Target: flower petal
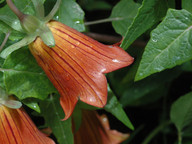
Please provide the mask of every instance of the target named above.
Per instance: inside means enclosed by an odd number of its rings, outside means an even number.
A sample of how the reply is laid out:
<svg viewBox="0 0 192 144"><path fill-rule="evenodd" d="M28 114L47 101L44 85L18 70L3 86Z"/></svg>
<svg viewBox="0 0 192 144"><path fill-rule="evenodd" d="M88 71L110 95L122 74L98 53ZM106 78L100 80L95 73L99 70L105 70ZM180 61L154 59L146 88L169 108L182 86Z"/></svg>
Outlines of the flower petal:
<svg viewBox="0 0 192 144"><path fill-rule="evenodd" d="M122 49L115 45L108 46L100 43L69 27L63 24L56 21L52 21L47 24L55 37L56 47L50 48L44 44L40 38L37 38L33 43L28 46L39 64L44 70L47 75L53 84L57 89L61 95L60 100L61 105L65 113L65 119L69 118L78 100L79 99L84 102L97 107L102 107L106 104L107 98L107 82L104 74L115 70L129 65L133 62L133 58L129 55Z"/></svg>
<svg viewBox="0 0 192 144"><path fill-rule="evenodd" d="M6 107L2 105L1 107L0 105L0 129L1 133L0 138L0 142L4 144L55 144L52 140L47 137L42 133L38 130L34 124L26 113L22 108L18 109L11 109Z"/></svg>
<svg viewBox="0 0 192 144"><path fill-rule="evenodd" d="M118 144L122 142L127 139L129 135L121 133L115 130L112 130L110 129L107 117L105 115L99 116L96 111L83 110L82 121L82 123L80 129L76 132L74 134L74 138L75 144L85 144L89 143L94 144Z"/></svg>

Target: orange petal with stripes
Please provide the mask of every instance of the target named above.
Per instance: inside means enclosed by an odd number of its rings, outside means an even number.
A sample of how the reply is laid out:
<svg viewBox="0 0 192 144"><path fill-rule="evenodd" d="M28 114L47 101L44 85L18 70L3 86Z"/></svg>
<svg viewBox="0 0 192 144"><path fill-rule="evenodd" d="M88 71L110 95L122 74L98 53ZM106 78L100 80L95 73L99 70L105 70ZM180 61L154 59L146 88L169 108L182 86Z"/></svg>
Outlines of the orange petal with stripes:
<svg viewBox="0 0 192 144"><path fill-rule="evenodd" d="M74 138L75 144L89 144L87 143L94 144L119 144L125 140L129 137L129 134L124 134L119 132L115 130L111 130L109 126L109 123L106 115L99 116L96 111L83 110L82 117L82 122L80 127L78 131L76 132L74 132Z"/></svg>
<svg viewBox="0 0 192 144"><path fill-rule="evenodd" d="M0 143L5 144L56 144L51 139L47 137L42 133L38 130L32 121L26 113L22 108L18 109L11 109L1 105L0 108L0 133L1 131L0 138Z"/></svg>
<svg viewBox="0 0 192 144"><path fill-rule="evenodd" d="M102 107L106 104L107 100L107 81L104 74L118 69L129 65L133 62L133 58L122 49L115 45L106 45L102 44L79 32L61 23L56 21L52 21L48 23L48 25L52 32L56 43L55 47L51 48L45 45L42 40L38 38L31 44L29 46L31 52L36 59L38 63L43 69L55 87L56 87L60 94L60 103L65 113L65 119L69 118L73 111L76 104L79 99L84 102L91 105L98 107Z"/></svg>

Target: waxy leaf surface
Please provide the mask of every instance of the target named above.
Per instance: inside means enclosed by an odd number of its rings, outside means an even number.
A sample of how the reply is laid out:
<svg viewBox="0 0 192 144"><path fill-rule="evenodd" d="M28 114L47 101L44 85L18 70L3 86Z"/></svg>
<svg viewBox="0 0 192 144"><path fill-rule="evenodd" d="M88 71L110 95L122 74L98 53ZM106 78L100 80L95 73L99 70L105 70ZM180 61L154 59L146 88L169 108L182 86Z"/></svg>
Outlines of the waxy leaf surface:
<svg viewBox="0 0 192 144"><path fill-rule="evenodd" d="M14 94L20 99L31 98L44 99L51 93L56 92L55 88L53 86L47 77L42 70L37 64L35 60L31 54L30 53L28 49L24 48L23 48L14 52L10 55L8 57L5 61L2 69L1 70L4 74L4 80L6 89L9 94Z"/></svg>
<svg viewBox="0 0 192 144"><path fill-rule="evenodd" d="M73 0L62 0L60 7L60 8L56 14L55 16L55 20L60 21L60 22L65 24L81 32L84 31L85 31L84 22L83 23L84 17L84 13L80 6Z"/></svg>
<svg viewBox="0 0 192 144"><path fill-rule="evenodd" d="M138 9L140 5L140 4L135 3L133 0L122 0L113 8L110 18L113 19L112 24L116 32L119 33L119 34L124 36L127 30L127 29L131 24L133 20L137 13Z"/></svg>
<svg viewBox="0 0 192 144"><path fill-rule="evenodd" d="M129 128L133 130L134 130L134 127L128 117L123 109L121 104L118 101L116 97L110 88L108 86L108 101L105 107L103 108L107 111L113 115L124 124Z"/></svg>
<svg viewBox="0 0 192 144"><path fill-rule="evenodd" d="M143 55L136 75L135 80L140 80L154 73L159 72L165 69L171 68L177 65L179 65L187 61L192 59L192 14L185 10L176 10L170 9L162 23L154 30L153 30L151 34L151 38L146 47Z"/></svg>
<svg viewBox="0 0 192 144"><path fill-rule="evenodd" d="M52 96L52 94L49 99L46 100L41 102L40 105L41 109L41 113L45 119L46 124L52 129L54 135L59 143L60 144L73 144L73 136L72 131L71 118L65 121L62 121L64 114L62 108L59 103L59 96L57 95Z"/></svg>
<svg viewBox="0 0 192 144"><path fill-rule="evenodd" d="M191 92L187 94L183 96L182 96L173 103L171 109L170 116L171 120L175 125L179 132L180 130L180 133L183 129L184 128L192 123L192 92Z"/></svg>
<svg viewBox="0 0 192 144"><path fill-rule="evenodd" d="M125 29L126 33L122 43L121 46L123 49L127 49L132 43L135 40L142 34L147 30L150 28L164 17L166 13L167 9L167 1L165 0L144 0L141 7L139 8L138 12L133 21L131 25Z"/></svg>

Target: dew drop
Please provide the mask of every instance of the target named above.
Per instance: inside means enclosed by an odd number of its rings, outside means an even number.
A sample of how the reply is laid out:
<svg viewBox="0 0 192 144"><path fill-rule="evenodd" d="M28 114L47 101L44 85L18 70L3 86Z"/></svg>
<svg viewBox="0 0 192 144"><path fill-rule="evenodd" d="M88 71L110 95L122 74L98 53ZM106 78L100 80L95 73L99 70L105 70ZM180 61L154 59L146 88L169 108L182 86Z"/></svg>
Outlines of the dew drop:
<svg viewBox="0 0 192 144"><path fill-rule="evenodd" d="M152 32L152 37L151 38L153 42L157 42L158 40L158 35L153 33Z"/></svg>
<svg viewBox="0 0 192 144"><path fill-rule="evenodd" d="M77 46L80 45L80 42L77 42L76 44Z"/></svg>
<svg viewBox="0 0 192 144"><path fill-rule="evenodd" d="M111 45L107 46L110 48L113 48L113 46Z"/></svg>
<svg viewBox="0 0 192 144"><path fill-rule="evenodd" d="M14 25L17 25L18 23L18 21L16 21L15 20Z"/></svg>
<svg viewBox="0 0 192 144"><path fill-rule="evenodd" d="M80 21L75 21L75 24L80 24Z"/></svg>
<svg viewBox="0 0 192 144"><path fill-rule="evenodd" d="M102 119L103 122L107 122L107 118L105 117L103 118Z"/></svg>
<svg viewBox="0 0 192 144"><path fill-rule="evenodd" d="M143 73L139 73L139 76L143 76Z"/></svg>
<svg viewBox="0 0 192 144"><path fill-rule="evenodd" d="M95 102L96 101L95 98L90 98L89 101L91 102Z"/></svg>
<svg viewBox="0 0 192 144"><path fill-rule="evenodd" d="M180 56L176 57L176 60L182 59L179 57Z"/></svg>
<svg viewBox="0 0 192 144"><path fill-rule="evenodd" d="M74 49L76 47L74 45L70 45L72 46L70 47Z"/></svg>
<svg viewBox="0 0 192 144"><path fill-rule="evenodd" d="M119 63L119 60L115 59L112 59L113 62L118 63Z"/></svg>
<svg viewBox="0 0 192 144"><path fill-rule="evenodd" d="M56 20L60 19L59 18L58 14L56 17Z"/></svg>

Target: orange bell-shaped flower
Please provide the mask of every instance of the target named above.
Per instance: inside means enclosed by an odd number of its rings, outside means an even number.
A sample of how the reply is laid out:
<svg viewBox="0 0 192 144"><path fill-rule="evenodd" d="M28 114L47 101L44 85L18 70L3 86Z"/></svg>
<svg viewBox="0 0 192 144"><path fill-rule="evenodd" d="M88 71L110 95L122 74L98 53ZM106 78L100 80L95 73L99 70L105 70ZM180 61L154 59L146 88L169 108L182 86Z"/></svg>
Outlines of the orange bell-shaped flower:
<svg viewBox="0 0 192 144"><path fill-rule="evenodd" d="M115 130L111 130L109 126L109 123L107 118L106 115L99 116L96 111L94 111L84 110L82 114L82 122L80 127L78 131L76 132L74 132L74 138L75 144L119 144L125 140L129 137L129 134L124 134L119 132Z"/></svg>
<svg viewBox="0 0 192 144"><path fill-rule="evenodd" d="M60 94L60 102L63 109L65 113L65 119L69 118L73 111L78 99L88 104L98 107L102 107L106 104L107 100L107 82L104 74L118 69L129 65L133 62L133 58L129 55L122 49L115 45L110 45L110 46L102 44L79 32L59 22L55 21L52 21L47 24L53 34L55 41L55 47L51 48L44 44L41 38L37 38L34 42L29 45L29 48L33 55L36 59L38 63L43 69L55 87L56 87Z"/></svg>
<svg viewBox="0 0 192 144"><path fill-rule="evenodd" d="M46 137L43 133L38 130L32 121L27 114L22 108L18 109L12 109L7 107L3 105L0 105L0 143L3 144L56 144L50 138Z"/></svg>

